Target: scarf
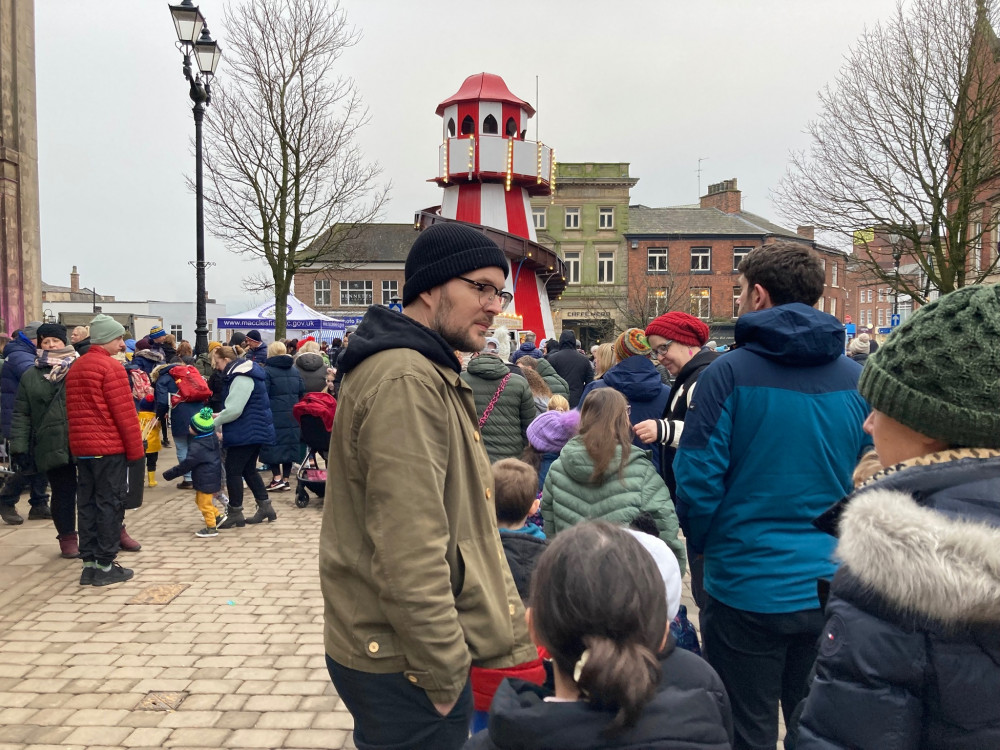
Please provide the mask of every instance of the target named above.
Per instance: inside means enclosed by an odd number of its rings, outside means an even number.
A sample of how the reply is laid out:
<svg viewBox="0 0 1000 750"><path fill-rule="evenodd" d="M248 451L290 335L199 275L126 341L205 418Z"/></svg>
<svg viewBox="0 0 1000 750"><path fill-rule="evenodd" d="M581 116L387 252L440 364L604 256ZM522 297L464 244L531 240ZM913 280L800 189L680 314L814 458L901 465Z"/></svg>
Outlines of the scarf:
<svg viewBox="0 0 1000 750"><path fill-rule="evenodd" d="M52 369L43 376L52 383L58 383L63 380L71 364L79 355L72 346L66 346L56 350L37 350L38 354L35 361L35 366L42 369L48 367Z"/></svg>

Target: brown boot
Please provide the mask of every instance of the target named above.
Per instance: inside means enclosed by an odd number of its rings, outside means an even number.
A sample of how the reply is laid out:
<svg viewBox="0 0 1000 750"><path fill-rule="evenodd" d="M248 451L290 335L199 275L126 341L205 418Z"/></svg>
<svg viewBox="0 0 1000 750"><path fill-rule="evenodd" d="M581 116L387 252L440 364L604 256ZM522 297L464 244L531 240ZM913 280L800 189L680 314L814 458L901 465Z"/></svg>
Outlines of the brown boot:
<svg viewBox="0 0 1000 750"><path fill-rule="evenodd" d="M81 557L78 544L78 533L73 533L56 536L60 543L61 557L67 559L73 559Z"/></svg>
<svg viewBox="0 0 1000 750"><path fill-rule="evenodd" d="M128 534L124 525L123 524L120 534L120 547L122 551L136 552L141 550L141 544L135 540Z"/></svg>

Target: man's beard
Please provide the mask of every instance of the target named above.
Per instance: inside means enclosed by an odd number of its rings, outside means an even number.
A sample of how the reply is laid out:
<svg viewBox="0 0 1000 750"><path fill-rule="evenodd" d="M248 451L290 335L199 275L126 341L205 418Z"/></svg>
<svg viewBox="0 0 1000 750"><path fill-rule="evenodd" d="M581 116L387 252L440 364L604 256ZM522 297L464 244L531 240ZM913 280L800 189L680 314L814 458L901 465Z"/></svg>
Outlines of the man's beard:
<svg viewBox="0 0 1000 750"><path fill-rule="evenodd" d="M454 307L446 290L442 290L440 306L432 322L431 328L437 332L452 348L461 352L480 352L484 346L486 335L478 336L473 335L468 327L469 321L462 323L449 323L448 319ZM484 311L482 315L487 315Z"/></svg>

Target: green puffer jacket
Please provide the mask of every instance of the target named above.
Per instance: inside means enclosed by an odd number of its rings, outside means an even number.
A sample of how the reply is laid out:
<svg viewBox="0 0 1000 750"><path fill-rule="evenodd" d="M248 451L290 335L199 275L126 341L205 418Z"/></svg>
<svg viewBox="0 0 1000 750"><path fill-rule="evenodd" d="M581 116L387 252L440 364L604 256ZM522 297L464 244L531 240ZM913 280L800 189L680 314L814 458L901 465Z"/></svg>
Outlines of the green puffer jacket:
<svg viewBox="0 0 1000 750"><path fill-rule="evenodd" d="M65 381L53 384L45 378L51 367L42 369L34 366L27 370L21 378L17 392L11 428L10 447L12 454L32 454L37 471L44 472L70 463L69 434L66 406Z"/></svg>
<svg viewBox="0 0 1000 750"><path fill-rule="evenodd" d="M536 360L536 369L554 395L562 395L568 399L570 392L567 381L559 375L551 364L543 358Z"/></svg>
<svg viewBox="0 0 1000 750"><path fill-rule="evenodd" d="M584 445L582 436L575 436L567 443L551 466L544 482L541 506L545 535L550 538L584 520L598 519L626 527L641 511L648 511L655 519L662 539L675 553L683 576L686 566L685 544L678 537L679 526L674 505L664 482L654 467L646 451L631 448L622 481L618 477L622 449L616 448L616 456L611 462L599 486L590 482L594 464Z"/></svg>
<svg viewBox="0 0 1000 750"><path fill-rule="evenodd" d="M483 442L491 462L510 457L519 458L527 444L526 430L536 414L532 393L526 379L519 375L512 374L482 429ZM466 371L460 376L472 388L477 414L480 419L500 385L502 378L510 372L506 364L498 356L483 354L471 360Z"/></svg>

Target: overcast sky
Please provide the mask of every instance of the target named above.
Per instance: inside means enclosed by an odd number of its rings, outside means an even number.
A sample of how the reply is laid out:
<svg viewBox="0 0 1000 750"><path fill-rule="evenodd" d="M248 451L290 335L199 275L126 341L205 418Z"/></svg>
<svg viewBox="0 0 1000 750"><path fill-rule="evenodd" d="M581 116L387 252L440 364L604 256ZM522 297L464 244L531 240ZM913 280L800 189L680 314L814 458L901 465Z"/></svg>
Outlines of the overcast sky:
<svg viewBox="0 0 1000 750"><path fill-rule="evenodd" d="M631 201L657 207L698 201L698 158L703 157L700 187L737 176L747 210L781 222L769 198L785 169L789 150L805 147L804 126L817 115L817 91L834 78L848 50L865 27L890 16L896 0L650 0L640 1L544 0L465 4L432 0L346 0L349 19L363 31L362 41L342 57L341 71L354 77L372 115L360 137L367 157L380 163L393 188L385 221L411 222L414 211L440 203L441 190L427 180L435 175L442 122L433 112L470 74L486 71L502 76L514 94L534 104L538 76L538 138L553 147L560 162L592 161L631 162L630 175L640 178ZM71 265L78 265L82 284L122 299L184 300L194 297L194 199L184 180L194 172L193 120L167 0L126 0L100 5L78 0L36 0L36 54L43 280L68 285ZM264 298L243 292L241 280L258 267L231 254L207 232L208 292L235 314ZM226 55L222 0L201 0L200 7ZM534 119L529 121L528 138L536 138ZM217 77L227 76L224 55Z"/></svg>

